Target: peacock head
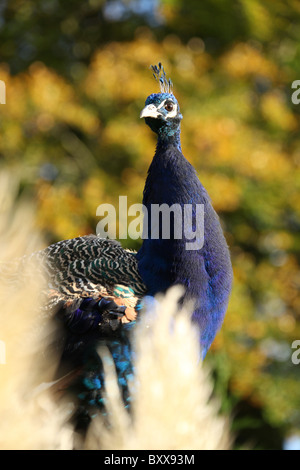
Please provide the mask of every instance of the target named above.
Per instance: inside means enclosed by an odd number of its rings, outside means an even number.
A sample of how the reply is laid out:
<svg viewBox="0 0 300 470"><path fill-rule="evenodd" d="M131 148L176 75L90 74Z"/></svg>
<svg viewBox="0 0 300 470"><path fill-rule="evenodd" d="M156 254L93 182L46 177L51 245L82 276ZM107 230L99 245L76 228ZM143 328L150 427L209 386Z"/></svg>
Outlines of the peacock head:
<svg viewBox="0 0 300 470"><path fill-rule="evenodd" d="M145 119L146 124L156 133L161 137L168 138L178 133L180 129L180 124L182 117L177 99L175 97L172 92L172 84L171 79L167 80L166 74L160 62L157 66L151 66L155 78L159 83L161 92L152 94L147 97L144 108L139 116Z"/></svg>

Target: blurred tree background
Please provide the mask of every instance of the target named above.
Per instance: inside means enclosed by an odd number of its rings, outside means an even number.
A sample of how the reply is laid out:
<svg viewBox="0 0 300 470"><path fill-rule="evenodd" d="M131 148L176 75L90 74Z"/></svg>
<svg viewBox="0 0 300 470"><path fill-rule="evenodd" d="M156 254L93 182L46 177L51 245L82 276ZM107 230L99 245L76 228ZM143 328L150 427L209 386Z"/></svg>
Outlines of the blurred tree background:
<svg viewBox="0 0 300 470"><path fill-rule="evenodd" d="M299 107L291 102L292 82L300 77L300 3L296 0L200 0L68 0L1 0L0 5L0 79L6 83L6 105L0 105L0 171L8 168L20 178L23 195L35 201L37 227L41 229L47 243L95 232L98 220L95 209L103 202L118 205L118 195L128 195L128 204L140 202L147 169L154 153L155 137L138 117L146 97L158 90L148 66L161 60L174 84L174 90L183 111L182 136L183 152L195 167L223 222L234 265L234 288L225 322L207 358L214 371L217 395L221 398L223 410L232 414L236 448L273 449L287 448L290 437L300 433L300 366L292 363L292 342L300 337L300 217L300 162ZM122 240L122 245L139 249L140 240Z"/></svg>

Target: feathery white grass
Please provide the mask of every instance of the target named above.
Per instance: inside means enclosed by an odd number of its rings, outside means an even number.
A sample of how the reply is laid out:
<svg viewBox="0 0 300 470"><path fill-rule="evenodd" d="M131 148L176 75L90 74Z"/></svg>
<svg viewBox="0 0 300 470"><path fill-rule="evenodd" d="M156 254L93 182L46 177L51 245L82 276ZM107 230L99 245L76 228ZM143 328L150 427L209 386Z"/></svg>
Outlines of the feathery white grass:
<svg viewBox="0 0 300 470"><path fill-rule="evenodd" d="M158 297L156 305L142 318L135 335L136 351L136 359L135 363L136 379L132 387L133 401L133 416L132 420L122 406L111 362L106 367L107 395L109 414L111 418L111 428L104 430L100 417L93 422L87 441L87 448L118 449L186 450L191 449L228 449L230 445L230 433L227 419L218 415L218 403L211 398L213 385L207 368L198 361L199 353L198 336L190 321L190 308L187 307L178 312L177 302L182 294L181 287L172 287L164 297Z"/></svg>
<svg viewBox="0 0 300 470"><path fill-rule="evenodd" d="M73 445L73 433L69 425L65 424L69 411L67 407L57 404L48 392L34 396L34 387L39 383L50 379L56 363L55 358L46 358L41 354L51 336L51 331L44 327L44 323L39 313L40 292L43 287L41 279L32 272L31 276L24 272L18 274L17 265L11 263L4 276L0 275L0 339L5 346L5 363L0 365L0 449L71 449ZM20 257L33 251L41 246L41 239L34 227L34 216L32 208L25 202L16 203L16 197L18 190L18 185L14 178L7 174L0 174L0 263L9 263L14 258Z"/></svg>

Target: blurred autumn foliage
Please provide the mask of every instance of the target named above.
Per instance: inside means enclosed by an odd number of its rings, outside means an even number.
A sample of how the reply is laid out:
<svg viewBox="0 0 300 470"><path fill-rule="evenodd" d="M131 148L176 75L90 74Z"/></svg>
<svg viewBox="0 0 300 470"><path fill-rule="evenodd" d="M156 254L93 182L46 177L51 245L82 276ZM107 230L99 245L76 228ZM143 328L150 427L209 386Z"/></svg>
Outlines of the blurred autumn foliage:
<svg viewBox="0 0 300 470"><path fill-rule="evenodd" d="M182 130L183 153L195 167L221 218L232 255L234 270L234 288L225 322L207 358L214 370L216 393L221 397L223 410L233 414L233 429L236 435L236 448L245 445L255 448L280 449L288 435L300 432L300 366L292 363L292 342L300 337L300 195L300 164L299 107L291 102L293 80L300 79L300 4L295 0L252 1L208 0L185 2L181 0L91 0L83 2L76 0L12 0L0 6L0 79L6 83L6 105L0 105L0 169L9 169L22 180L22 193L36 203L36 226L41 229L48 243L94 232L97 224L96 209L100 203L113 203L117 208L119 195L128 195L128 204L141 202L145 176L155 149L155 137L138 117L146 97L158 90L148 66L161 60L174 85L174 92L179 101L183 115ZM122 245L139 249L140 240L122 240Z"/></svg>

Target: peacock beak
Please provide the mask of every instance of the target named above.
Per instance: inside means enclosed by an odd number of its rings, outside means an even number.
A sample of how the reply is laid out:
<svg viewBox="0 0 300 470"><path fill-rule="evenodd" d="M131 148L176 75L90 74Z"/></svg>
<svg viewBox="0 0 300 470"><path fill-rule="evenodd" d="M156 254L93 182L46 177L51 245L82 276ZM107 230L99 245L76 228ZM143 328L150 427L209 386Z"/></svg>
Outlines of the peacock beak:
<svg viewBox="0 0 300 470"><path fill-rule="evenodd" d="M156 118L161 117L161 113L159 113L155 105L154 104L150 104L146 106L145 107L141 112L140 114L140 118L144 118L149 117Z"/></svg>

